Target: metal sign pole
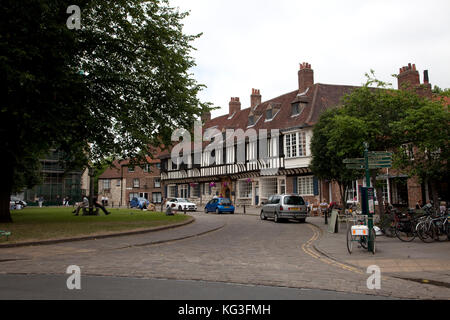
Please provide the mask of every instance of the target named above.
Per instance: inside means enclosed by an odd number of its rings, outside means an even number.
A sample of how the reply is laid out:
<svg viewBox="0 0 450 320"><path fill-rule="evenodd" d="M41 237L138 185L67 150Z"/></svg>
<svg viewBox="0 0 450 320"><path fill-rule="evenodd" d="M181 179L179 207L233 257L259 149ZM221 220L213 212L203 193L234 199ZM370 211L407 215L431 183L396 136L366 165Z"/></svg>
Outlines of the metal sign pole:
<svg viewBox="0 0 450 320"><path fill-rule="evenodd" d="M369 202L369 192L367 192L366 201L368 217L369 238L368 245L368 249L369 251L373 251L373 242L370 236L372 234L371 231L373 228L373 214L370 209ZM370 180L369 159L369 152L368 147L369 149L369 145L366 141L364 144L365 149L364 152L365 166L366 182L367 190L369 190L370 186Z"/></svg>

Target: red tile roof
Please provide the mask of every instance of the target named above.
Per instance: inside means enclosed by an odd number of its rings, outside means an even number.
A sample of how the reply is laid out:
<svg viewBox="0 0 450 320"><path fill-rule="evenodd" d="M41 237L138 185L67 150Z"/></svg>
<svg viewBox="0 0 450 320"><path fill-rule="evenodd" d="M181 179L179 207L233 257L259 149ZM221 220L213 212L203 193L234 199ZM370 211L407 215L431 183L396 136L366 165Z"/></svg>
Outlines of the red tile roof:
<svg viewBox="0 0 450 320"><path fill-rule="evenodd" d="M217 117L206 122L203 129L216 128L220 131L228 129L243 129L244 131L248 128L250 115L254 114L257 121L251 128L256 130L265 129L269 130L274 129L282 130L304 126L310 126L317 123L321 113L327 109L338 106L342 96L349 93L357 87L336 85L318 84L313 85L304 96L298 96L299 90L292 91L257 105L254 109L248 108L238 111L231 119L229 114ZM307 103L302 112L297 116L291 116L291 106L294 101L303 101ZM270 105L279 109L279 112L274 114L272 121L266 121L266 111ZM170 149L161 153L161 158L167 158L170 154ZM203 142L203 148L210 143L208 142ZM193 151L193 143L191 147Z"/></svg>

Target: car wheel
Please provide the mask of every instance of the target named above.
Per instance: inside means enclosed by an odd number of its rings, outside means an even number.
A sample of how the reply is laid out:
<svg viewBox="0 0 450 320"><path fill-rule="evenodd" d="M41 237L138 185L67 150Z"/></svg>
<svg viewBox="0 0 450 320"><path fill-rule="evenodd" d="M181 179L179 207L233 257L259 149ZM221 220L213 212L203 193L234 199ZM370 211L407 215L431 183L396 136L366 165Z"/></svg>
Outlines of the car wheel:
<svg viewBox="0 0 450 320"><path fill-rule="evenodd" d="M267 218L264 213L263 210L261 210L260 217L261 220L266 220Z"/></svg>
<svg viewBox="0 0 450 320"><path fill-rule="evenodd" d="M305 223L306 222L306 218L303 218L298 220L300 223Z"/></svg>
<svg viewBox="0 0 450 320"><path fill-rule="evenodd" d="M277 213L275 213L274 216L274 221L275 223L279 223L280 221L280 220Z"/></svg>
<svg viewBox="0 0 450 320"><path fill-rule="evenodd" d="M220 214L220 212L218 208L216 210L216 214Z"/></svg>
<svg viewBox="0 0 450 320"><path fill-rule="evenodd" d="M178 208L179 211L183 211L182 207L180 205Z"/></svg>
<svg viewBox="0 0 450 320"><path fill-rule="evenodd" d="M204 211L204 213L207 214L208 212L207 208L205 206Z"/></svg>

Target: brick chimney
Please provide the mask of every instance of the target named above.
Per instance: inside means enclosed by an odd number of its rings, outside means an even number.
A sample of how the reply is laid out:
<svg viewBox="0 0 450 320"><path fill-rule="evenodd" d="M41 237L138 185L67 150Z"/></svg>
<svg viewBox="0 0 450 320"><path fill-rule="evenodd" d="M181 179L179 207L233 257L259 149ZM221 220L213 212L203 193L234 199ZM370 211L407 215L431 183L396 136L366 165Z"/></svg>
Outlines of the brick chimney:
<svg viewBox="0 0 450 320"><path fill-rule="evenodd" d="M203 123L207 123L206 122L211 120L211 113L209 112L204 112L201 116L201 120Z"/></svg>
<svg viewBox="0 0 450 320"><path fill-rule="evenodd" d="M239 97L232 97L229 103L229 116L233 115L236 111L237 112L241 110L241 103Z"/></svg>
<svg viewBox="0 0 450 320"><path fill-rule="evenodd" d="M420 76L415 64L410 63L406 66L401 68L398 77L398 87L400 90L406 88L413 90L415 90L418 95L425 97L432 98L432 90L430 82L429 84L429 79L428 70L424 70L424 82L422 85L420 82Z"/></svg>
<svg viewBox="0 0 450 320"><path fill-rule="evenodd" d="M260 104L261 104L261 97L260 90L258 89L252 89L251 100L251 107L252 109Z"/></svg>
<svg viewBox="0 0 450 320"><path fill-rule="evenodd" d="M311 68L311 64L303 62L305 63L300 64L300 69L298 73L299 89L301 93L306 91L306 90L314 85L314 73L312 69Z"/></svg>
<svg viewBox="0 0 450 320"><path fill-rule="evenodd" d="M409 63L408 66L405 66L401 68L398 76L398 88L401 89L405 87L409 87L414 88L420 85L420 77L419 73L416 69L416 65L414 64Z"/></svg>

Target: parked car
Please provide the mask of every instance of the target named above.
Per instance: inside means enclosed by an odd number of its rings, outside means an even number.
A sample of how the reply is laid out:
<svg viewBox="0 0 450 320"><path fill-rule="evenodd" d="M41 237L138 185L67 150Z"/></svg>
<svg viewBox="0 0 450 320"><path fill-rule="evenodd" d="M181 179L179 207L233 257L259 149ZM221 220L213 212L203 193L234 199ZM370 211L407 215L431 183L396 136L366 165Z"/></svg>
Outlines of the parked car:
<svg viewBox="0 0 450 320"><path fill-rule="evenodd" d="M179 211L197 211L197 205L183 198L171 198L173 199L168 199L170 200L166 202L166 210L169 206L172 208L174 208ZM175 206L172 205L174 204Z"/></svg>
<svg viewBox="0 0 450 320"><path fill-rule="evenodd" d="M279 222L284 219L293 219L297 220L301 222L305 222L307 215L307 207L304 200L300 195L294 194L287 195L274 195L269 197L268 201L263 203L263 206L261 210L260 217L262 220L266 220L268 218L273 218L275 222Z"/></svg>
<svg viewBox="0 0 450 320"><path fill-rule="evenodd" d="M234 214L235 210L235 208L229 198L214 198L206 204L204 211L206 213L211 212L215 212L218 214L225 213L225 212L229 213Z"/></svg>
<svg viewBox="0 0 450 320"><path fill-rule="evenodd" d="M148 208L150 204L149 200L146 199L142 197L134 197L130 202L130 207L133 208L146 209Z"/></svg>

